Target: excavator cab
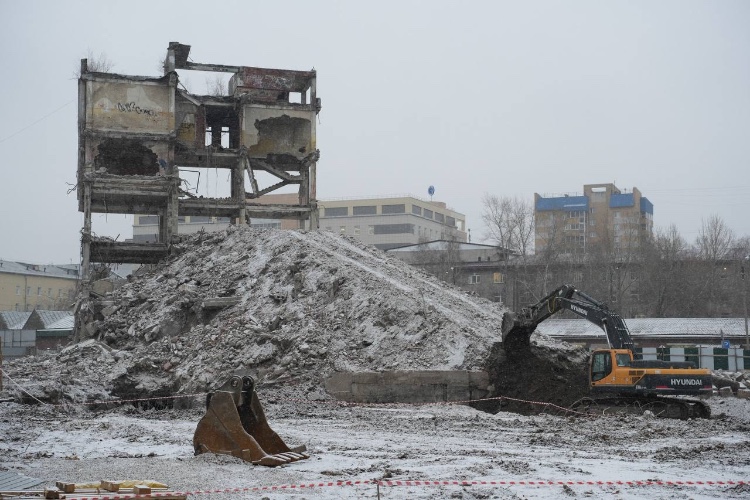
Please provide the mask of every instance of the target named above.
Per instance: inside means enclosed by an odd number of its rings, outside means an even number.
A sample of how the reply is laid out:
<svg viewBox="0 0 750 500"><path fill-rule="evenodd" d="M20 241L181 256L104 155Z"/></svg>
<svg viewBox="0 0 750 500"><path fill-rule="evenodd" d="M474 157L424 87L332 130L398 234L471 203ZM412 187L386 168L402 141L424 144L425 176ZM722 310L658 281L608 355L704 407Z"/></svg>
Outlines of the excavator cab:
<svg viewBox="0 0 750 500"><path fill-rule="evenodd" d="M257 465L277 466L300 460L309 458L304 445L293 448L288 447L280 437L270 428L255 389L255 382L253 377L234 375L216 390L208 395L206 413L199 422L195 432L193 442L196 455L207 452L232 455Z"/></svg>

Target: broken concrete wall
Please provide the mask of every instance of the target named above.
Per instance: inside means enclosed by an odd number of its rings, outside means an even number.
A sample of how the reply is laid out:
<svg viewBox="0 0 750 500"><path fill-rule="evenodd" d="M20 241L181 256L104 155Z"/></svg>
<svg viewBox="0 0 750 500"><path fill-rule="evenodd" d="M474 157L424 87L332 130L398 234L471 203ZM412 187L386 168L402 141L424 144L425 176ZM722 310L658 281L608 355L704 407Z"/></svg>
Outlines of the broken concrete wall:
<svg viewBox="0 0 750 500"><path fill-rule="evenodd" d="M326 391L339 400L362 403L395 403L399 402L422 403L470 401L486 397L488 393L489 377L487 373L482 371L447 371L427 370L423 371L346 372L336 373L325 382Z"/></svg>
<svg viewBox="0 0 750 500"><path fill-rule="evenodd" d="M86 84L86 129L94 131L124 131L130 133L158 133L169 134L174 130L175 102L174 93L169 84L169 76L165 78L139 81L114 79L114 78L90 80Z"/></svg>
<svg viewBox="0 0 750 500"><path fill-rule="evenodd" d="M289 109L275 109L245 104L243 108L242 135L241 142L247 147L250 154L256 157L264 157L269 154L287 154L301 158L316 149L315 140L315 115L313 111Z"/></svg>

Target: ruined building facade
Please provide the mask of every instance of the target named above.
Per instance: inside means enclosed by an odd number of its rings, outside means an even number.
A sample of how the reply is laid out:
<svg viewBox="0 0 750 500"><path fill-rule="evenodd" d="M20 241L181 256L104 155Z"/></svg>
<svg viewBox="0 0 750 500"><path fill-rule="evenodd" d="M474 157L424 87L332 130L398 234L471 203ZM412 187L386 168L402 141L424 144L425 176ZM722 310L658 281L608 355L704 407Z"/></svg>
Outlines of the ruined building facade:
<svg viewBox="0 0 750 500"><path fill-rule="evenodd" d="M82 236L82 273L87 278L92 263L154 263L165 257L178 233L178 221L185 218L220 220L243 225L250 219L294 219L299 227L317 228L316 165L319 154L316 145L316 116L322 107L316 92L316 71L300 71L195 63L188 60L190 46L172 41L169 45L162 77L130 76L89 71L86 60L82 61L79 82L79 150L77 184L79 210L85 215ZM131 214L137 217L153 216L158 225L158 241L118 241L97 237L92 231L92 213ZM177 69L231 73L227 95L194 95L180 88ZM181 172L206 172L210 170L229 172L216 178L228 178L227 197L205 197L193 193ZM296 195L288 203L272 204L257 203L257 198L289 185L297 186Z"/></svg>

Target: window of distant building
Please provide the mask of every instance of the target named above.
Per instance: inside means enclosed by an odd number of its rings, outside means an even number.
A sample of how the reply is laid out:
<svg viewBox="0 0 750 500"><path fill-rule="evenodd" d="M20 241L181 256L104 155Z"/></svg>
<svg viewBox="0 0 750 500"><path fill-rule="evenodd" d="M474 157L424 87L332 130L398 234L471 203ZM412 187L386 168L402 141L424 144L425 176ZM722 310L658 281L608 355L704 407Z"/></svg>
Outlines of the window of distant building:
<svg viewBox="0 0 750 500"><path fill-rule="evenodd" d="M476 274L474 274L469 276L469 284L479 284L480 282L480 275Z"/></svg>
<svg viewBox="0 0 750 500"><path fill-rule="evenodd" d="M376 206L354 206L353 209L353 215L376 215L377 211Z"/></svg>
<svg viewBox="0 0 750 500"><path fill-rule="evenodd" d="M37 296L41 296L42 294L42 287L38 287L37 290Z"/></svg>
<svg viewBox="0 0 750 500"><path fill-rule="evenodd" d="M433 219L433 211L426 209L424 209L424 217L429 219Z"/></svg>
<svg viewBox="0 0 750 500"><path fill-rule="evenodd" d="M15 311L19 311L21 310L20 305L21 304L16 303L15 306Z"/></svg>
<svg viewBox="0 0 750 500"><path fill-rule="evenodd" d="M360 227L359 225L355 225L353 230L353 234L355 235L359 235L360 233Z"/></svg>
<svg viewBox="0 0 750 500"><path fill-rule="evenodd" d="M374 226L374 234L413 234L414 230L414 224L382 224Z"/></svg>
<svg viewBox="0 0 750 500"><path fill-rule="evenodd" d="M340 232L341 234L345 234L346 232L346 226L340 226Z"/></svg>
<svg viewBox="0 0 750 500"><path fill-rule="evenodd" d="M368 226L368 233L369 235L373 235L375 234L375 230L373 225L369 225L371 226Z"/></svg>
<svg viewBox="0 0 750 500"><path fill-rule="evenodd" d="M49 288L48 291L47 295L48 297L52 297L52 288Z"/></svg>
<svg viewBox="0 0 750 500"><path fill-rule="evenodd" d="M405 204L394 204L390 205L382 205L381 210L381 214L400 214L406 212L405 208Z"/></svg>
<svg viewBox="0 0 750 500"><path fill-rule="evenodd" d="M324 217L335 217L348 216L348 207L332 207L328 208L324 208Z"/></svg>
<svg viewBox="0 0 750 500"><path fill-rule="evenodd" d="M435 213L435 220L436 220L441 223L444 223L445 219L444 214L440 213Z"/></svg>
<svg viewBox="0 0 750 500"><path fill-rule="evenodd" d="M416 205L412 205L412 214L420 215L421 217L422 213L422 208Z"/></svg>
<svg viewBox="0 0 750 500"><path fill-rule="evenodd" d="M31 296L31 287L27 287L26 290L26 294L27 296Z"/></svg>
<svg viewBox="0 0 750 500"><path fill-rule="evenodd" d="M158 216L154 215L148 215L144 216L139 216L139 225L153 225L158 224L159 220Z"/></svg>
<svg viewBox="0 0 750 500"><path fill-rule="evenodd" d="M498 272L494 272L493 275L493 283L499 284L504 283L504 276L502 273Z"/></svg>
<svg viewBox="0 0 750 500"><path fill-rule="evenodd" d="M20 285L17 285L16 288L16 295L21 295L21 289Z"/></svg>

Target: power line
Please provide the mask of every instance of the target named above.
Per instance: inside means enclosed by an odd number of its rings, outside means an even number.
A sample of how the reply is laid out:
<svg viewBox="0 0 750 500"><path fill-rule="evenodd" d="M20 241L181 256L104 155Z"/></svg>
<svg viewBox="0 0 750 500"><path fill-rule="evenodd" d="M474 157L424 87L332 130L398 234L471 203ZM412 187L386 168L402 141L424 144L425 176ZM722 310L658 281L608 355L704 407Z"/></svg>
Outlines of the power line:
<svg viewBox="0 0 750 500"><path fill-rule="evenodd" d="M64 104L58 108L45 115L29 125L2 139L0 139L0 143L4 142L9 139L21 133L59 111L75 101L75 99L73 99Z"/></svg>

